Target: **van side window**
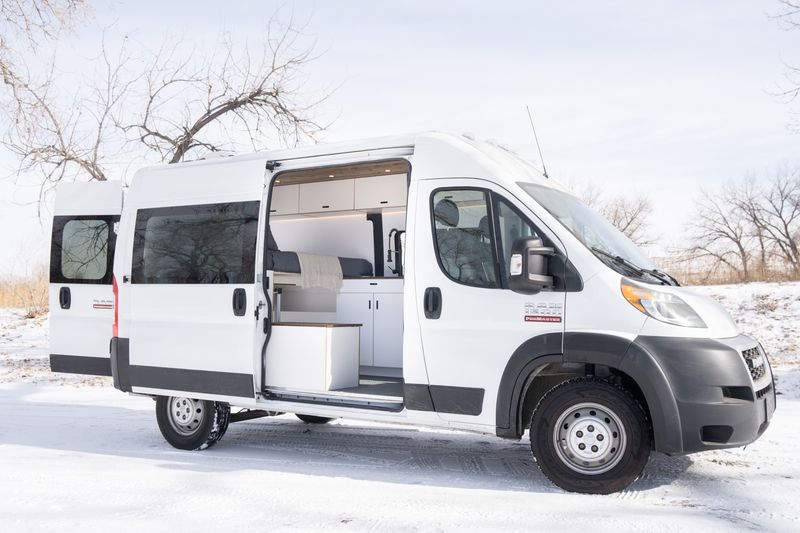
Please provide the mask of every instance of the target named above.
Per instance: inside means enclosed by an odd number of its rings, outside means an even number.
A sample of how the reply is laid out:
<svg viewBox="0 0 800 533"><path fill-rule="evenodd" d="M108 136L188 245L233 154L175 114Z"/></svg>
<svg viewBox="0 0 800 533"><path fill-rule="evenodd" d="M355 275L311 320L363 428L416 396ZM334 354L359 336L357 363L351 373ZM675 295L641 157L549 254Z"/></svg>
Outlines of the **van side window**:
<svg viewBox="0 0 800 533"><path fill-rule="evenodd" d="M148 284L230 284L253 283L255 270L255 255L258 226L259 201L240 202L145 209L138 210L136 220L131 278L131 283Z"/></svg>
<svg viewBox="0 0 800 533"><path fill-rule="evenodd" d="M434 238L439 264L447 276L459 283L479 287L498 288L497 263L494 257L494 242L490 225L489 207L489 195L487 191L475 189L446 189L433 192L431 206L434 225Z"/></svg>
<svg viewBox="0 0 800 533"><path fill-rule="evenodd" d="M111 284L111 268L115 236L112 230L112 224L119 218L114 216L54 216L51 246L50 282L57 283Z"/></svg>
<svg viewBox="0 0 800 533"><path fill-rule="evenodd" d="M500 242L500 251L502 255L500 262L500 270L503 282L503 286L507 286L508 268L512 247L515 240L520 237L541 236L527 219L506 201L494 194L496 201L495 207L496 219L496 226Z"/></svg>

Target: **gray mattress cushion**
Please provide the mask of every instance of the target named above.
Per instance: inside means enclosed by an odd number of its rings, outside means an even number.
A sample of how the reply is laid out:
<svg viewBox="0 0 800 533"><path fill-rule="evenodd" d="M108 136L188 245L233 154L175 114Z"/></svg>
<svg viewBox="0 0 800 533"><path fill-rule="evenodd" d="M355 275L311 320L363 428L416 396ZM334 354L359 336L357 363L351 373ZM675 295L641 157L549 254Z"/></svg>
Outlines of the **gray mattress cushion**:
<svg viewBox="0 0 800 533"><path fill-rule="evenodd" d="M273 265L273 270L277 272L296 273L300 273L300 265L296 252L275 251L270 249ZM373 271L372 266L370 262L363 259L338 257L344 277L354 277L373 276Z"/></svg>

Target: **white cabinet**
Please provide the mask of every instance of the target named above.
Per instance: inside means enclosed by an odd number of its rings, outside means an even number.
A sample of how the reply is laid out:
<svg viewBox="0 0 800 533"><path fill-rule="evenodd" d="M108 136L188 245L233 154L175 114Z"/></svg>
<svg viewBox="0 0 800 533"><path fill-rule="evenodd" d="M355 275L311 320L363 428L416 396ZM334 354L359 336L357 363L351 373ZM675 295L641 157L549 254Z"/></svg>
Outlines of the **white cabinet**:
<svg viewBox="0 0 800 533"><path fill-rule="evenodd" d="M363 209L403 206L406 204L407 190L407 179L405 174L395 175L361 178L355 179L355 209Z"/></svg>
<svg viewBox="0 0 800 533"><path fill-rule="evenodd" d="M266 354L266 370L265 381L268 387L273 387L305 391L328 391L359 386L358 338L360 329L356 325L328 324L286 323L273 325L272 332Z"/></svg>
<svg viewBox="0 0 800 533"><path fill-rule="evenodd" d="M392 280L345 280L342 290L337 297L337 307L336 318L337 322L362 324L360 343L360 365L366 366L402 368L403 304L402 279Z"/></svg>
<svg viewBox="0 0 800 533"><path fill-rule="evenodd" d="M402 368L403 306L403 293L375 293L373 297L374 308L373 337L373 366L381 367Z"/></svg>
<svg viewBox="0 0 800 533"><path fill-rule="evenodd" d="M270 204L270 213L273 215L282 215L297 214L299 209L299 185L293 183L292 185L276 186L272 189L272 195Z"/></svg>
<svg viewBox="0 0 800 533"><path fill-rule="evenodd" d="M336 321L342 323L346 323L361 324L360 339L360 364L364 366L373 366L373 326L372 293L339 293L337 300Z"/></svg>
<svg viewBox="0 0 800 533"><path fill-rule="evenodd" d="M299 211L302 213L312 213L334 211L352 210L354 207L354 179L345 179L341 180L310 183L304 183L299 185Z"/></svg>

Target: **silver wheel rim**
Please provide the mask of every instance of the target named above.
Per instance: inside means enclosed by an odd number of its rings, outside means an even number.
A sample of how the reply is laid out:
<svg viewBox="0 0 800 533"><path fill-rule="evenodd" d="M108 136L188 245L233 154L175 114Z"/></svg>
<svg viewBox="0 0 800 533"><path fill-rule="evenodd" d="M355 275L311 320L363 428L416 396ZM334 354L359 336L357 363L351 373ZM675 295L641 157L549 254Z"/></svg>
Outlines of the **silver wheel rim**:
<svg viewBox="0 0 800 533"><path fill-rule="evenodd" d="M618 416L613 410L596 403L586 402L572 406L561 414L553 430L554 445L558 456L564 464L574 471L584 474L597 475L611 470L622 459L626 444L626 432Z"/></svg>
<svg viewBox="0 0 800 533"><path fill-rule="evenodd" d="M202 423L206 414L202 401L183 397L171 397L169 400L168 415L170 423L174 430L182 435L190 435L194 433Z"/></svg>

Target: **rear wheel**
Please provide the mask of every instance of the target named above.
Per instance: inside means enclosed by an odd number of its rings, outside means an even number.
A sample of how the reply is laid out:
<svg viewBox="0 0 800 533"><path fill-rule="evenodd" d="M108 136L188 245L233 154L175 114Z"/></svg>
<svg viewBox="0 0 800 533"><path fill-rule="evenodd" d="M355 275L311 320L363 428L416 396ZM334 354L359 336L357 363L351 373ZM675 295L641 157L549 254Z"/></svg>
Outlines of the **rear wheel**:
<svg viewBox="0 0 800 533"><path fill-rule="evenodd" d="M309 415L295 414L296 417L302 421L309 424L325 424L333 420L332 418L322 417Z"/></svg>
<svg viewBox="0 0 800 533"><path fill-rule="evenodd" d="M224 403L193 399L184 397L167 397L159 396L156 401L156 414L158 425L165 440L175 448L187 450L201 450L212 446L221 439L228 427L230 419L230 406Z"/></svg>
<svg viewBox="0 0 800 533"><path fill-rule="evenodd" d="M606 494L622 490L638 478L647 462L651 445L649 426L643 409L630 393L619 387L603 380L591 378L579 378L564 382L550 390L539 403L532 416L530 436L532 452L541 471L554 483L567 491L598 494Z"/></svg>

